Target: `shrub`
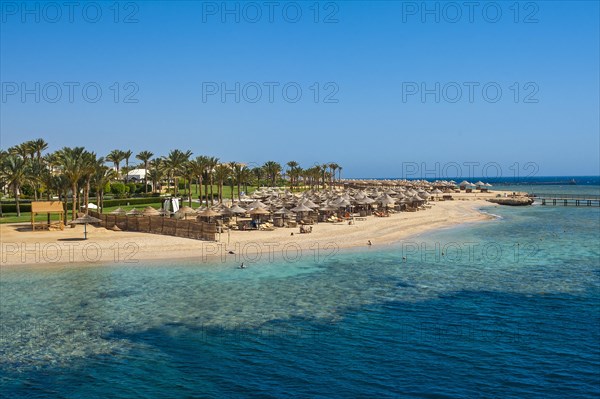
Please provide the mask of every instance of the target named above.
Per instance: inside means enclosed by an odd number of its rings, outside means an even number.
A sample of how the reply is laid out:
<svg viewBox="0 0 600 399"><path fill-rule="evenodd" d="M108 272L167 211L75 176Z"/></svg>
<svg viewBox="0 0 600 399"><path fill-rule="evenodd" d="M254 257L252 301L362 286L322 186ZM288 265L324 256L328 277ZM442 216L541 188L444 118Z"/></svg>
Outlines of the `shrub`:
<svg viewBox="0 0 600 399"><path fill-rule="evenodd" d="M116 195L122 195L126 193L127 192L127 188L123 183L119 182L115 182L110 185L110 192Z"/></svg>
<svg viewBox="0 0 600 399"><path fill-rule="evenodd" d="M164 198L158 197L145 197L141 198L128 198L122 199L104 200L104 207L123 206L128 204L132 205L153 204L162 203L164 200Z"/></svg>
<svg viewBox="0 0 600 399"><path fill-rule="evenodd" d="M128 192L129 194L133 194L137 192L138 187L137 187L136 183L131 182L127 184Z"/></svg>

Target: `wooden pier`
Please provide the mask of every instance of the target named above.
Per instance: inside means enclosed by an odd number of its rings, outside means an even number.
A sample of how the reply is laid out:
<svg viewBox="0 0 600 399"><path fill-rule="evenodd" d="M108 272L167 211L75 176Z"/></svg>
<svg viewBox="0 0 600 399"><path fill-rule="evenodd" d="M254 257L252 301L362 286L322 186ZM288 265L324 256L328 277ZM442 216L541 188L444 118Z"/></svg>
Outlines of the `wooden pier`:
<svg viewBox="0 0 600 399"><path fill-rule="evenodd" d="M530 196L534 198L536 202L540 202L541 205L560 206L589 206L600 207L600 195L586 195L564 194L530 194Z"/></svg>

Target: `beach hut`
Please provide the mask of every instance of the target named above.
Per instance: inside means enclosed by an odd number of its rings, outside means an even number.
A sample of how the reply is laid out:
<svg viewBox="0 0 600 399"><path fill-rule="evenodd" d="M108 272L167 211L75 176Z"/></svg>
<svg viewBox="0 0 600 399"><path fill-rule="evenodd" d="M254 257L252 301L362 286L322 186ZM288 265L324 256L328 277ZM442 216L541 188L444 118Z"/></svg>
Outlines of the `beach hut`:
<svg viewBox="0 0 600 399"><path fill-rule="evenodd" d="M32 230L35 231L36 226L35 217L36 215L45 213L47 216L47 223L43 223L43 227L47 227L49 229L55 227L61 230L65 229L63 221L64 217L64 206L63 202L57 201L33 201L31 204L31 222ZM59 219L58 221L52 223L51 215L58 215Z"/></svg>

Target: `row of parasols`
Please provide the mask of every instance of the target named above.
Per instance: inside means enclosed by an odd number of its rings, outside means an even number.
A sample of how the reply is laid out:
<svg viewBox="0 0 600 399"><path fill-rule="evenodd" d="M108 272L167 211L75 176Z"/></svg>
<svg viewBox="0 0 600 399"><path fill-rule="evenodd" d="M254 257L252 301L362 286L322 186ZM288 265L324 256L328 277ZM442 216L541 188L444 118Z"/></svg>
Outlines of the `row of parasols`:
<svg viewBox="0 0 600 399"><path fill-rule="evenodd" d="M301 194L293 194L289 192L266 191L261 193L253 193L253 200L246 196L230 207L220 204L213 207L206 207L195 209L185 205L173 214L182 218L189 215L204 217L213 217L233 215L265 215L269 214L289 216L299 213L318 212L336 212L350 208L391 207L398 205L421 205L433 196L444 193L437 189L430 191L398 190L388 189L384 191L372 190L347 190L343 192L317 191L308 191ZM169 216L174 213L164 209L157 209L149 206L142 210L134 209L126 211L121 208L113 210L110 214L117 215L140 216Z"/></svg>

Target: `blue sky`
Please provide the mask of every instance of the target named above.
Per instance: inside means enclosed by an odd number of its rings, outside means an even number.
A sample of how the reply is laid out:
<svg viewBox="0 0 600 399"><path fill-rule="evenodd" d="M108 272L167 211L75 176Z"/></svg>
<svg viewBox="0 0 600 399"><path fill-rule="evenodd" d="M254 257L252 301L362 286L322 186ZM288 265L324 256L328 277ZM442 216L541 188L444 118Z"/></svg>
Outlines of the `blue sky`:
<svg viewBox="0 0 600 399"><path fill-rule="evenodd" d="M429 15L420 2L317 2L277 2L271 22L266 2L228 2L229 15L221 2L143 2L118 2L118 14L112 2L80 3L75 9L55 9L42 2L2 2L0 77L2 84L0 122L2 149L37 136L47 139L53 150L65 146L83 145L103 156L112 149L150 150L161 156L175 147L232 161L260 164L267 160L300 162L302 166L334 161L341 165L345 177L404 176L409 169L440 171L454 163L469 171L467 164L474 162L474 174L491 164L500 165L502 176L513 176L516 163L521 175L532 173L522 165L537 164L536 175L598 175L600 167L599 2L520 2L479 2L471 17L463 2L428 2ZM72 103L69 97L69 84L73 89ZM222 88L232 91L222 98ZM422 98L423 89L431 91Z"/></svg>

